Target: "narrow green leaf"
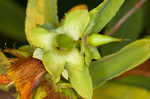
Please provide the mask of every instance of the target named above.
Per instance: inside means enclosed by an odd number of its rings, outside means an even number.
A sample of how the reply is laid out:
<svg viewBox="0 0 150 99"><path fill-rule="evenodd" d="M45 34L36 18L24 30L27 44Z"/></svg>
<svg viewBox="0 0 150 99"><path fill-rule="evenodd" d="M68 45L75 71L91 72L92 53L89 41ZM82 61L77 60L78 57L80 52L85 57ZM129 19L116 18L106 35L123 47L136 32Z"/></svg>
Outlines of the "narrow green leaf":
<svg viewBox="0 0 150 99"><path fill-rule="evenodd" d="M86 33L97 33L101 31L104 27L115 15L125 0L104 0L101 4L92 10L90 12L90 19L89 23L90 22L87 28Z"/></svg>
<svg viewBox="0 0 150 99"><path fill-rule="evenodd" d="M14 56L21 58L28 57L32 55L32 52L25 51L17 49L5 49L4 52L8 53Z"/></svg>
<svg viewBox="0 0 150 99"><path fill-rule="evenodd" d="M111 80L111 82L113 82L121 84L125 84L126 85L138 87L146 89L150 91L150 78L148 77L137 75L132 75L118 79Z"/></svg>
<svg viewBox="0 0 150 99"><path fill-rule="evenodd" d="M3 74L7 72L7 68L11 65L10 64L7 58L1 51L0 49L0 74Z"/></svg>
<svg viewBox="0 0 150 99"><path fill-rule="evenodd" d="M133 86L129 86L121 84L113 83L106 83L104 86L96 88L94 91L94 94L92 99L149 99L150 97L150 91L148 91L142 88L140 88Z"/></svg>
<svg viewBox="0 0 150 99"><path fill-rule="evenodd" d="M98 46L106 44L113 42L118 42L123 40L121 39L120 39L109 36L98 34L93 34L89 36L88 36L87 40L88 44L92 45L93 46Z"/></svg>
<svg viewBox="0 0 150 99"><path fill-rule="evenodd" d="M89 16L88 9L74 9L74 10L67 13L66 14L63 25L59 28L58 29L59 32L61 32L65 33L70 36L75 40L76 40L80 39L78 38L82 36L85 29L88 24L89 20Z"/></svg>
<svg viewBox="0 0 150 99"><path fill-rule="evenodd" d="M126 21L116 32L112 34L113 37L125 39L130 39L124 42L115 42L110 44L104 45L100 48L101 50L102 57L103 56L105 56L113 53L118 51L123 47L128 44L134 41L139 38L140 34L142 33L143 27L143 17L145 20L145 17L143 15L143 10L141 8L137 10L133 15L129 17ZM106 34L111 32L112 26L113 28L115 24L124 16L125 16L128 11L138 2L140 1L138 0L126 0L122 7L121 7L119 11L109 24L106 26L105 30Z"/></svg>
<svg viewBox="0 0 150 99"><path fill-rule="evenodd" d="M137 66L147 60L150 56L150 40L146 39L141 39L143 40L138 40L128 45L122 49L118 52L109 56L107 56L101 59L90 64L90 71L93 82L94 88L100 85L101 85L106 82L106 81L111 79L117 76L118 76L124 72L129 70Z"/></svg>
<svg viewBox="0 0 150 99"><path fill-rule="evenodd" d="M52 26L57 26L58 24L57 9L57 0L28 0L27 9L26 22L25 27L26 25L26 34L28 41L32 44L31 40L29 39L31 39L30 30L36 27L38 26L36 25L42 25L47 24L49 26L54 25Z"/></svg>
<svg viewBox="0 0 150 99"><path fill-rule="evenodd" d="M21 57L20 58L32 56L33 50L34 49L30 46L28 45L24 45L22 46L17 49L4 49L4 52L11 54L17 57Z"/></svg>
<svg viewBox="0 0 150 99"><path fill-rule="evenodd" d="M0 29L1 33L10 38L13 39L21 41L25 41L24 25L25 15L23 9L24 8L22 8L18 5L16 4L14 0L0 0L0 14L1 12L0 17Z"/></svg>
<svg viewBox="0 0 150 99"><path fill-rule="evenodd" d="M92 99L93 91L92 81L89 73L88 67L83 67L82 69L78 69L72 68L68 66L67 70L68 70L70 81L72 86L77 92L80 96L86 99Z"/></svg>
<svg viewBox="0 0 150 99"><path fill-rule="evenodd" d="M68 72L71 84L77 93L81 96L86 99L91 99L93 92L92 81L89 73L88 66L85 66L84 62L84 58L77 49L73 49L66 57L65 55L66 59L66 64L67 62L66 68Z"/></svg>
<svg viewBox="0 0 150 99"><path fill-rule="evenodd" d="M19 46L18 50L30 52L33 52L33 48L29 45L24 45L20 47Z"/></svg>

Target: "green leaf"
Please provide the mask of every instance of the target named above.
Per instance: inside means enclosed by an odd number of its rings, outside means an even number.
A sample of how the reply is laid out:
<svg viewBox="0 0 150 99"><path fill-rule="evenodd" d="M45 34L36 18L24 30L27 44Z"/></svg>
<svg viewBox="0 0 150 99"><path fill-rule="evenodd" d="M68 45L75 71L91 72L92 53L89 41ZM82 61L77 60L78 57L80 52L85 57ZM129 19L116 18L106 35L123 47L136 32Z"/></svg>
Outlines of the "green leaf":
<svg viewBox="0 0 150 99"><path fill-rule="evenodd" d="M92 99L149 99L150 97L150 92L142 88L135 87L133 86L129 86L121 84L113 83L106 83L104 86L96 88L94 91L94 94Z"/></svg>
<svg viewBox="0 0 150 99"><path fill-rule="evenodd" d="M25 18L24 20L25 15L23 9L24 8L22 8L13 1L15 0L0 0L0 14L1 12L0 19L0 29L1 33L12 39L18 40L21 41L25 41L24 25L24 22Z"/></svg>
<svg viewBox="0 0 150 99"><path fill-rule="evenodd" d="M31 52L33 52L33 48L29 45L24 45L20 47L19 46L18 50L29 52L33 53Z"/></svg>
<svg viewBox="0 0 150 99"><path fill-rule="evenodd" d="M29 45L24 45L22 46L17 49L4 49L4 52L14 55L14 56L22 58L32 56L33 50L33 48Z"/></svg>
<svg viewBox="0 0 150 99"><path fill-rule="evenodd" d="M88 46L88 48L92 57L92 59L93 59L97 60L101 58L100 54L97 48L93 46Z"/></svg>
<svg viewBox="0 0 150 99"><path fill-rule="evenodd" d="M0 49L0 74L5 74L7 72L7 68L11 65L10 64L7 58L1 51Z"/></svg>
<svg viewBox="0 0 150 99"><path fill-rule="evenodd" d="M86 99L91 99L93 92L92 81L89 73L88 66L85 66L84 62L84 58L77 49L73 49L70 53L67 53L69 54L65 56L66 58L67 65L65 66L68 72L71 84L77 93L81 96Z"/></svg>
<svg viewBox="0 0 150 99"><path fill-rule="evenodd" d="M150 78L148 77L137 75L138 76L134 75L132 75L118 79L115 79L110 82L113 82L121 84L125 84L125 85L138 87L146 89L150 91Z"/></svg>
<svg viewBox="0 0 150 99"><path fill-rule="evenodd" d="M78 38L82 36L85 29L88 24L89 20L89 14L87 9L74 9L74 10L67 13L66 13L63 25L59 28L58 28L57 32L58 30L61 34L62 32L65 33L70 36L75 40L76 40L80 39Z"/></svg>
<svg viewBox="0 0 150 99"><path fill-rule="evenodd" d="M106 44L113 42L117 42L122 41L122 39L114 38L110 36L103 35L99 34L93 34L89 36L88 36L87 40L88 44L92 45L93 46L98 46Z"/></svg>
<svg viewBox="0 0 150 99"><path fill-rule="evenodd" d="M123 47L128 44L134 41L139 37L142 32L143 26L143 18L146 18L143 15L143 11L142 9L138 9L138 11L136 11L133 15L129 17L126 21L119 29L119 30L112 34L113 37L125 39L130 39L124 42L117 42L105 45L104 44L101 48L101 52L102 56L105 56L113 53L118 51ZM107 25L105 30L106 34L111 32L112 27L133 7L138 1L139 3L139 0L126 0L126 1L120 9L119 11L109 24Z"/></svg>
<svg viewBox="0 0 150 99"><path fill-rule="evenodd" d="M57 26L58 24L57 9L57 0L28 0L27 8L26 23L26 27L25 31L26 29L26 35L28 40L31 44L33 43L29 40L31 39L30 30L38 26L38 25L42 25L46 24L50 26Z"/></svg>
<svg viewBox="0 0 150 99"><path fill-rule="evenodd" d="M101 85L106 82L106 81L111 79L117 76L118 76L124 72L125 72L137 66L147 60L150 56L150 40L146 39L141 39L143 40L138 40L128 45L123 48L118 52L109 56L107 56L97 61L91 63L90 66L90 71L93 82L94 88L100 85Z"/></svg>
<svg viewBox="0 0 150 99"><path fill-rule="evenodd" d="M92 81L89 73L88 67L82 67L82 69L78 69L72 68L68 66L67 68L69 75L70 81L72 86L78 94L82 97L86 99L92 99L93 91Z"/></svg>
<svg viewBox="0 0 150 99"><path fill-rule="evenodd" d="M87 28L86 33L97 33L101 31L104 27L115 15L125 0L104 0L101 4L92 10L90 12L90 19L89 23L90 22Z"/></svg>
<svg viewBox="0 0 150 99"><path fill-rule="evenodd" d="M17 57L22 58L28 57L32 55L32 54L31 50L30 52L17 49L6 49L3 51Z"/></svg>
<svg viewBox="0 0 150 99"><path fill-rule="evenodd" d="M50 75L52 75L54 81L57 82L60 80L60 77L64 69L65 64L65 60L63 56L58 54L59 53L51 52L53 51L49 51L47 52L46 52L43 54L42 61L46 69Z"/></svg>
<svg viewBox="0 0 150 99"><path fill-rule="evenodd" d="M80 70L84 65L84 56L83 58L82 54L80 54L79 50L76 48L73 49L68 53L64 56L68 66L72 68L79 69Z"/></svg>

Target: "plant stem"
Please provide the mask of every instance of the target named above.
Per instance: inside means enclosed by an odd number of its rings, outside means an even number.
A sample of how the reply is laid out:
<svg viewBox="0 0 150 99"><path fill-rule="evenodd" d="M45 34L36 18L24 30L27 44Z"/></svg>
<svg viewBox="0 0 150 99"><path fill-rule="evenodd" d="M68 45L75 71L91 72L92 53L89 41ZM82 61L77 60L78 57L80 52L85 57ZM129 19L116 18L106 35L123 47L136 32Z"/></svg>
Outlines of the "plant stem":
<svg viewBox="0 0 150 99"><path fill-rule="evenodd" d="M118 21L114 27L113 26L110 33L106 33L106 34L111 36L111 35L117 31L125 22L128 18L140 8L147 0L138 0L140 1L136 3L135 6L126 13L125 16L124 16Z"/></svg>

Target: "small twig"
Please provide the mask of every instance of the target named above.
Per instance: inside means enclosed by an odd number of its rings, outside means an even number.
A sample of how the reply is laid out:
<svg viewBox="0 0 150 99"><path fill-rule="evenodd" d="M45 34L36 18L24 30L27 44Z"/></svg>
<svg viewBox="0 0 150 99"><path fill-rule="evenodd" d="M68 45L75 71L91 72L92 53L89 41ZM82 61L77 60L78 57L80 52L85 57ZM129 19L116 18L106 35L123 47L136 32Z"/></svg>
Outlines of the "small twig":
<svg viewBox="0 0 150 99"><path fill-rule="evenodd" d="M114 27L112 27L111 31L108 33L105 34L112 36L111 35L117 31L124 23L133 13L137 11L137 9L138 9L148 0L139 0L139 2L137 2L133 8L127 12L125 16L124 16L118 21Z"/></svg>

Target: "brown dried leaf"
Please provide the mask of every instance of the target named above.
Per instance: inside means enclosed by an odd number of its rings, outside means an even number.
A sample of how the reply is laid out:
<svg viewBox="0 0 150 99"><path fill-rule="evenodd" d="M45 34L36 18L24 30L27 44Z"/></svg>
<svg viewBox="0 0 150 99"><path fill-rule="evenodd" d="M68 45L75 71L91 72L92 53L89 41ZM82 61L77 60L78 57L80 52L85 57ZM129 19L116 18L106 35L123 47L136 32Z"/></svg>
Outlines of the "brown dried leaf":
<svg viewBox="0 0 150 99"><path fill-rule="evenodd" d="M20 59L14 63L8 71L8 76L11 80L15 82L16 87L19 92L21 96L21 99L32 99L32 91L37 84L44 73L46 72L42 63L38 60L31 57L27 57L29 58L24 58Z"/></svg>
<svg viewBox="0 0 150 99"><path fill-rule="evenodd" d="M32 99L32 94L33 86L32 82L27 82L29 83L26 83L23 90L22 89L20 93L21 99Z"/></svg>
<svg viewBox="0 0 150 99"><path fill-rule="evenodd" d="M11 82L7 76L8 75L0 75L0 84L9 84Z"/></svg>

